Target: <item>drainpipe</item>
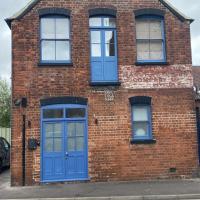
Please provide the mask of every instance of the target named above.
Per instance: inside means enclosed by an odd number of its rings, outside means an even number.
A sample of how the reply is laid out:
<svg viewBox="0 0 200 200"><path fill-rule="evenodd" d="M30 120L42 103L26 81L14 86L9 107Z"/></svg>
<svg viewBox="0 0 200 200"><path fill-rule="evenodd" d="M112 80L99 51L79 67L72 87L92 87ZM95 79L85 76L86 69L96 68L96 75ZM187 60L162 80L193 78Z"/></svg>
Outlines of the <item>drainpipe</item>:
<svg viewBox="0 0 200 200"><path fill-rule="evenodd" d="M26 182L25 178L26 172L26 156L25 158L26 154L26 116L24 113L22 116L22 186L25 186ZM26 97L22 97L22 98L14 100L14 104L16 107L25 108L27 107L27 99Z"/></svg>
<svg viewBox="0 0 200 200"><path fill-rule="evenodd" d="M24 115L22 115L23 124L22 127L22 184L24 187L26 183L25 179L26 169L26 157L25 159L26 154L25 150L26 142L26 135L25 137L26 131L26 125L25 127L26 121L26 116Z"/></svg>

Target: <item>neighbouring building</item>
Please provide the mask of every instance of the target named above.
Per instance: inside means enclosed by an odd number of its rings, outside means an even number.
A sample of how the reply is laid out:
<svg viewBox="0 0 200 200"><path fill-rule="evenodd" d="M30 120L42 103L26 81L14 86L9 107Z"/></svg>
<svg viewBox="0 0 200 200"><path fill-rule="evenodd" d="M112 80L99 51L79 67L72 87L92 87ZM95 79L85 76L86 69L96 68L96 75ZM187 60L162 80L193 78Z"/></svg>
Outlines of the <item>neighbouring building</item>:
<svg viewBox="0 0 200 200"><path fill-rule="evenodd" d="M179 177L190 177L196 173L199 165L195 105L194 101L190 35L190 24L193 20L183 15L165 0L81 0L32 0L25 8L6 21L12 31L12 122L11 179L12 185L29 185L49 182L72 181L121 181Z"/></svg>

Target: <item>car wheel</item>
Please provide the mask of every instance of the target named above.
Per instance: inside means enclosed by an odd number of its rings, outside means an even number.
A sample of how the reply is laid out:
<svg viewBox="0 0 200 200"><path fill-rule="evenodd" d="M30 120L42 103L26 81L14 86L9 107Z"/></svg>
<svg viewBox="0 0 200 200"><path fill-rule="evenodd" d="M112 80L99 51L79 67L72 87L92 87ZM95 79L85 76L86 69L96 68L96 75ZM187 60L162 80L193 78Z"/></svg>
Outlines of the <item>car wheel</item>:
<svg viewBox="0 0 200 200"><path fill-rule="evenodd" d="M3 163L1 159L0 160L0 174L2 171L3 167Z"/></svg>

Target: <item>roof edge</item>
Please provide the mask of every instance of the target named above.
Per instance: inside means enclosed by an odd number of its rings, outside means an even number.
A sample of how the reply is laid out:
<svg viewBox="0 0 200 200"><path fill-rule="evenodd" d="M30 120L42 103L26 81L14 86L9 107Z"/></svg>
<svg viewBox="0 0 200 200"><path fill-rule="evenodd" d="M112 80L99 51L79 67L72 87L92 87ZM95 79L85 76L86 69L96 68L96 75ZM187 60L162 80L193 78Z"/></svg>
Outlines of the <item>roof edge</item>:
<svg viewBox="0 0 200 200"><path fill-rule="evenodd" d="M180 11L167 0L158 0L167 8L176 16L183 22L185 21L189 21L191 23L195 20L193 19L189 17L188 17Z"/></svg>
<svg viewBox="0 0 200 200"><path fill-rule="evenodd" d="M40 0L33 0L31 1L23 8L12 16L6 19L5 20L8 26L11 28L11 24L13 20L20 19L30 11ZM189 21L191 23L195 20L193 19L188 17L181 12L177 9L167 0L158 0L167 8L176 16L183 22L185 21Z"/></svg>
<svg viewBox="0 0 200 200"><path fill-rule="evenodd" d="M28 4L12 16L8 18L5 19L6 22L9 27L10 28L11 28L11 24L13 20L15 20L20 19L30 11L40 0L31 0Z"/></svg>

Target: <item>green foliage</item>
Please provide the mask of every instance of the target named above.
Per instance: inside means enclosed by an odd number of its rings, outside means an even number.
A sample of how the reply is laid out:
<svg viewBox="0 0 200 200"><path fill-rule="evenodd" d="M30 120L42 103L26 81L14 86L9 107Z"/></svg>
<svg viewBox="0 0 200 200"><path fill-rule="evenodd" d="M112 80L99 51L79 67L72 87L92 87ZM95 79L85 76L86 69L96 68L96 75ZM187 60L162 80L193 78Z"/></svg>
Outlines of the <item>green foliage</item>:
<svg viewBox="0 0 200 200"><path fill-rule="evenodd" d="M10 127L10 123L11 109L11 92L10 87L6 80L4 80L0 79L0 127Z"/></svg>

